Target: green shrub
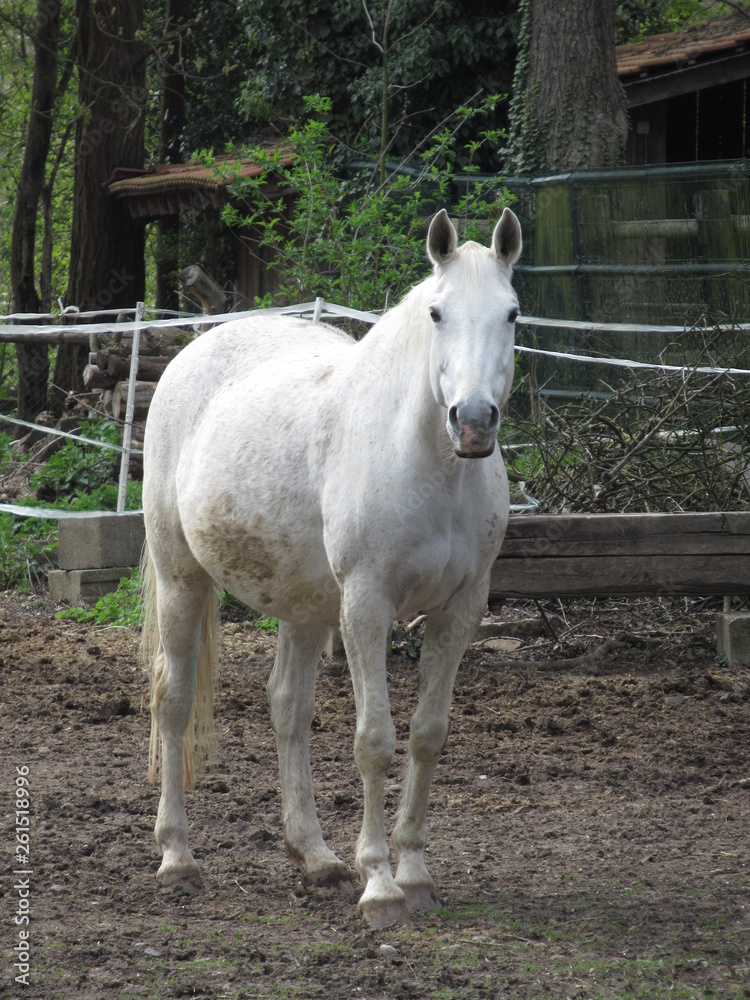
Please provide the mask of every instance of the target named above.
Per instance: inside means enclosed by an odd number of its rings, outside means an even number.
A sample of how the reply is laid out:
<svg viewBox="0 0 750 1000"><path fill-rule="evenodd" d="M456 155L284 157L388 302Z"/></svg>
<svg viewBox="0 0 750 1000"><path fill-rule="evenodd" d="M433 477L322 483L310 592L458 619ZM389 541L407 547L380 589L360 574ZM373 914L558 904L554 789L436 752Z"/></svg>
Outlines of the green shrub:
<svg viewBox="0 0 750 1000"><path fill-rule="evenodd" d="M41 506L77 511L115 511L117 502L118 486L116 480L119 469L119 453L89 445L70 439L31 477L30 486L38 495L15 501L22 506L35 507ZM57 521L33 517L25 518L10 514L0 514L0 589L40 589L44 584L46 571L57 566ZM119 443L120 431L112 421L81 424L82 434L90 439ZM11 473L20 458L10 447L12 438L0 433L0 475ZM142 484L137 480L127 483L125 508L130 511L141 507Z"/></svg>
<svg viewBox="0 0 750 1000"><path fill-rule="evenodd" d="M230 204L224 209L224 221L235 227L251 226L261 234L260 244L272 248L273 265L279 280L278 292L259 301L260 306L308 301L320 296L330 302L364 310L379 310L396 301L427 273L424 243L428 219L438 208L451 206L452 215L459 217L465 237L487 243L490 229L511 197L498 179L477 181L474 160L484 144L498 145L503 137L498 130L476 130L477 139L456 149L455 132L467 122L478 123L501 99L495 94L473 108L459 107L449 125L431 135L405 164L389 164L382 180L379 165L365 152L360 157L338 144L328 128L331 101L317 96L306 99L307 119L291 131L289 147L293 152L292 163L285 163L284 150L251 149L245 153L263 168L260 176L246 181L232 175L230 167L216 166L255 209L244 215ZM294 195L269 201L267 193L270 183ZM203 153L207 163L215 162L210 153Z"/></svg>
<svg viewBox="0 0 750 1000"><path fill-rule="evenodd" d="M57 524L52 521L34 518L21 518L8 513L0 515L0 590L15 588L37 590L43 585L46 571L57 566Z"/></svg>
<svg viewBox="0 0 750 1000"><path fill-rule="evenodd" d="M84 493L91 493L113 480L119 468L119 453L111 450L77 442L70 438L58 451L54 453L31 479L31 488L37 491L47 500L59 500ZM121 432L114 422L105 420L95 423L82 423L81 432L84 437L113 444L120 444Z"/></svg>

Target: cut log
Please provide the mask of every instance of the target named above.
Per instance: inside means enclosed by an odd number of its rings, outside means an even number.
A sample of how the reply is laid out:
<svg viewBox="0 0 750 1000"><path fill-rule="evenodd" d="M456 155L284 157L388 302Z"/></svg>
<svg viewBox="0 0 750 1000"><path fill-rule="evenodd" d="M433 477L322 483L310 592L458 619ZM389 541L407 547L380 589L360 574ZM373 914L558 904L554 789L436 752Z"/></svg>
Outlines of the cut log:
<svg viewBox="0 0 750 1000"><path fill-rule="evenodd" d="M157 385L156 382L136 381L135 385L134 408L134 420L145 419ZM113 393L112 406L113 415L116 420L124 420L126 416L126 411L128 391L128 381L117 383Z"/></svg>
<svg viewBox="0 0 750 1000"><path fill-rule="evenodd" d="M113 396L114 394L112 389L106 389L102 396L101 409L105 416L111 419L113 418L112 406Z"/></svg>
<svg viewBox="0 0 750 1000"><path fill-rule="evenodd" d="M195 264L187 267L180 273L180 279L185 293L200 302L205 312L212 315L224 312L226 305L226 297L219 285L206 273L200 265Z"/></svg>
<svg viewBox="0 0 750 1000"><path fill-rule="evenodd" d="M104 371L97 365L89 363L85 367L83 373L83 381L84 385L87 390L112 388L116 385L118 378L111 375L105 370Z"/></svg>
<svg viewBox="0 0 750 1000"><path fill-rule="evenodd" d="M140 381L149 382L157 382L172 358L162 356L148 357L139 357L138 370L138 377ZM110 353L107 364L108 376L115 377L115 381L128 378L131 362L129 357Z"/></svg>

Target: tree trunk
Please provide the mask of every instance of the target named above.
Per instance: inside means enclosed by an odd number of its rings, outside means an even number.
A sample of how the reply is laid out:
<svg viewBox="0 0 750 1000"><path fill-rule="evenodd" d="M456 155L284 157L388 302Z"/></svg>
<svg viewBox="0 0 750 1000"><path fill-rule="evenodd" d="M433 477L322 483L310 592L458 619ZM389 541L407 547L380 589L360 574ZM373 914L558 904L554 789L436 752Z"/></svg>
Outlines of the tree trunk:
<svg viewBox="0 0 750 1000"><path fill-rule="evenodd" d="M136 35L143 25L143 0L76 0L79 103L84 111L77 124L70 270L66 302L85 310L132 307L145 296L144 227L134 225L125 207L109 196L105 184L117 167L143 168L144 158L145 52ZM58 353L54 376L54 409L60 409L66 392L82 390L82 372L87 360L87 349L66 344Z"/></svg>
<svg viewBox="0 0 750 1000"><path fill-rule="evenodd" d="M625 100L616 69L613 0L523 0L523 19L511 114L510 170L518 173L535 174L575 169L614 166L623 161L628 124Z"/></svg>
<svg viewBox="0 0 750 1000"><path fill-rule="evenodd" d="M60 23L59 4L47 4L39 0L36 18L36 50L31 105L24 156L16 197L13 223L10 266L11 272L12 307L14 312L39 312L40 300L36 285L35 262L37 213L44 184L46 164L50 146L57 79L57 52ZM32 421L46 405L49 365L47 344L17 344L16 349L18 368L18 418Z"/></svg>
<svg viewBox="0 0 750 1000"><path fill-rule="evenodd" d="M179 163L183 161L181 141L186 117L185 98L184 48L187 44L186 24L189 18L190 0L167 0L165 34L166 52L164 57L158 154L160 163ZM156 307L179 310L179 242L180 220L179 213L157 219L156 288Z"/></svg>

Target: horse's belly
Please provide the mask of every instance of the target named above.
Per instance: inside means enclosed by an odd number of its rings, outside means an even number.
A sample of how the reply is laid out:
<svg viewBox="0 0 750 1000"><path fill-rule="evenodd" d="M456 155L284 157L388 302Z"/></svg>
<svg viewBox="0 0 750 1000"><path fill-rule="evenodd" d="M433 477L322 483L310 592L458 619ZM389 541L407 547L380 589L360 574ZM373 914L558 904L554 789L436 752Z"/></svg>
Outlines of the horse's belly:
<svg viewBox="0 0 750 1000"><path fill-rule="evenodd" d="M219 585L256 611L296 623L338 624L340 612L340 590L330 570L321 539L295 536L270 519L220 519L205 509L183 518L183 529L190 548L200 563Z"/></svg>

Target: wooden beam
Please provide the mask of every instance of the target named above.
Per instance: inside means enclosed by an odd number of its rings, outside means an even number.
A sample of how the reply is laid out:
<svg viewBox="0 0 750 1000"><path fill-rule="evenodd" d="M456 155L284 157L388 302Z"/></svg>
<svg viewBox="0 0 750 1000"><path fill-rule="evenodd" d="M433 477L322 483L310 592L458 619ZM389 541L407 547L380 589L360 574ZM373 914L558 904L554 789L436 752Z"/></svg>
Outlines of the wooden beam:
<svg viewBox="0 0 750 1000"><path fill-rule="evenodd" d="M533 515L512 517L502 551L492 570L490 593L494 600L504 597L543 597L689 595L693 596L750 594L750 512L725 513L589 515Z"/></svg>
<svg viewBox="0 0 750 1000"><path fill-rule="evenodd" d="M652 75L622 80L628 107L636 107L688 93L750 77L750 52L742 50L709 62L701 63L675 64L674 68L660 71L655 70Z"/></svg>

